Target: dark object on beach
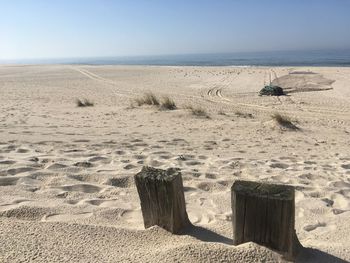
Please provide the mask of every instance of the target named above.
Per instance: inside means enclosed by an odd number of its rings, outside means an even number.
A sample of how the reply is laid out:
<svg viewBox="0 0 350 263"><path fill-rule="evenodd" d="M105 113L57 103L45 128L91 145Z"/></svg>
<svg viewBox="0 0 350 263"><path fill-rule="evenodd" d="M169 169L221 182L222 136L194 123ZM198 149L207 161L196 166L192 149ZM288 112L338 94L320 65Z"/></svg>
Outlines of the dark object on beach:
<svg viewBox="0 0 350 263"><path fill-rule="evenodd" d="M297 250L301 247L296 235L294 226L295 224L295 195L293 186L269 184L245 181L236 181L231 188L231 197L233 228L233 242L235 246L247 242L254 242L275 250L279 251L288 259L293 259L296 255Z"/></svg>
<svg viewBox="0 0 350 263"><path fill-rule="evenodd" d="M139 173L134 176L135 182L141 202L141 207L145 228L148 228L152 226L157 225L167 230L172 233L181 233L186 227L191 225L186 210L183 186L181 173L176 169L172 168L165 170L145 166Z"/></svg>
<svg viewBox="0 0 350 263"><path fill-rule="evenodd" d="M76 99L76 103L77 107L90 107L94 106L94 103L90 101L87 99L79 100L81 99Z"/></svg>
<svg viewBox="0 0 350 263"><path fill-rule="evenodd" d="M93 166L91 162L84 161L82 162L78 162L74 164L74 166L88 168Z"/></svg>
<svg viewBox="0 0 350 263"><path fill-rule="evenodd" d="M262 89L260 90L259 95L262 96L280 96L285 95L285 94L282 88L278 86L271 85L267 85Z"/></svg>

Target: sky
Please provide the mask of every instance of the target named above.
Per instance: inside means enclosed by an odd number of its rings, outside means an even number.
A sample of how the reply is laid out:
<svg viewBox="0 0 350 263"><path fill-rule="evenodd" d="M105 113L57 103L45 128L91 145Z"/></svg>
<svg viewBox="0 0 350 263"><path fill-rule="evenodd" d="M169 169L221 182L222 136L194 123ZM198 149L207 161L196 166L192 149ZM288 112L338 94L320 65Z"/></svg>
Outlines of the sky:
<svg viewBox="0 0 350 263"><path fill-rule="evenodd" d="M350 49L350 0L344 0L4 0L0 0L0 60L25 59L104 57L210 53L228 53L233 52L338 49Z"/></svg>

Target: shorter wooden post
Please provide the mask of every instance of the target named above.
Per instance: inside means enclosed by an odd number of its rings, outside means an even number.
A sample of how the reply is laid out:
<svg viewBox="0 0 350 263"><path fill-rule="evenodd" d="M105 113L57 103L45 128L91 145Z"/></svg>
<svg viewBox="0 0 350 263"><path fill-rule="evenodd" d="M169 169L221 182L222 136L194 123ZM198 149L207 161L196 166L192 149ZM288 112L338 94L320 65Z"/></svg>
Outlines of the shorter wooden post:
<svg viewBox="0 0 350 263"><path fill-rule="evenodd" d="M295 200L294 188L291 186L244 181L236 181L231 188L233 228L233 243L236 245L251 241L265 246L281 252L287 259L293 259L300 244L297 240L294 227L295 225Z"/></svg>
<svg viewBox="0 0 350 263"><path fill-rule="evenodd" d="M171 168L167 170L158 169L145 166L134 178L141 203L141 207L145 228L157 225L167 230L172 233L180 233L183 229L191 224L188 218L186 210L183 186L181 173L177 169Z"/></svg>

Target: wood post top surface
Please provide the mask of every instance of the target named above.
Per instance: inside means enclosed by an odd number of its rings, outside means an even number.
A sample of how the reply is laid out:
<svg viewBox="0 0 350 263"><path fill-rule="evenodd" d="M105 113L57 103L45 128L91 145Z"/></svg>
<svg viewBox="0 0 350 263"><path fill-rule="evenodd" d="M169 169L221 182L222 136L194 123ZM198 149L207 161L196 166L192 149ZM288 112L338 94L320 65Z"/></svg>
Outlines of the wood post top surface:
<svg viewBox="0 0 350 263"><path fill-rule="evenodd" d="M144 166L140 172L135 175L135 177L141 178L154 181L170 181L174 180L177 176L181 175L179 169L174 168L170 168L166 170L158 169L152 167L146 166Z"/></svg>
<svg viewBox="0 0 350 263"><path fill-rule="evenodd" d="M255 182L250 181L236 180L232 186L231 190L236 193L239 194L251 196L258 196L271 198L276 199L287 200L294 199L294 186L275 184Z"/></svg>

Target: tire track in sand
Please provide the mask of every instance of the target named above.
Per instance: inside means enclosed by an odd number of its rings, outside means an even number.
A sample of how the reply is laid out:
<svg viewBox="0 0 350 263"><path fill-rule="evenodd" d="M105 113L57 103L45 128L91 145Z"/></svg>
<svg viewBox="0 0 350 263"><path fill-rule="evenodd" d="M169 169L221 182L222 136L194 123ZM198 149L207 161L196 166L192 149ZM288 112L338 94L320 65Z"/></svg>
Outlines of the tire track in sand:
<svg viewBox="0 0 350 263"><path fill-rule="evenodd" d="M132 95L136 94L134 93L129 91L123 90L123 92L122 93L120 89L115 89L118 83L112 80L104 78L96 74L91 72L86 69L84 69L77 67L71 67L71 69L78 72L92 80L105 84L108 86L111 92L112 94L113 92L114 97L122 97L132 98L131 94ZM114 102L116 102L115 98L114 98Z"/></svg>

